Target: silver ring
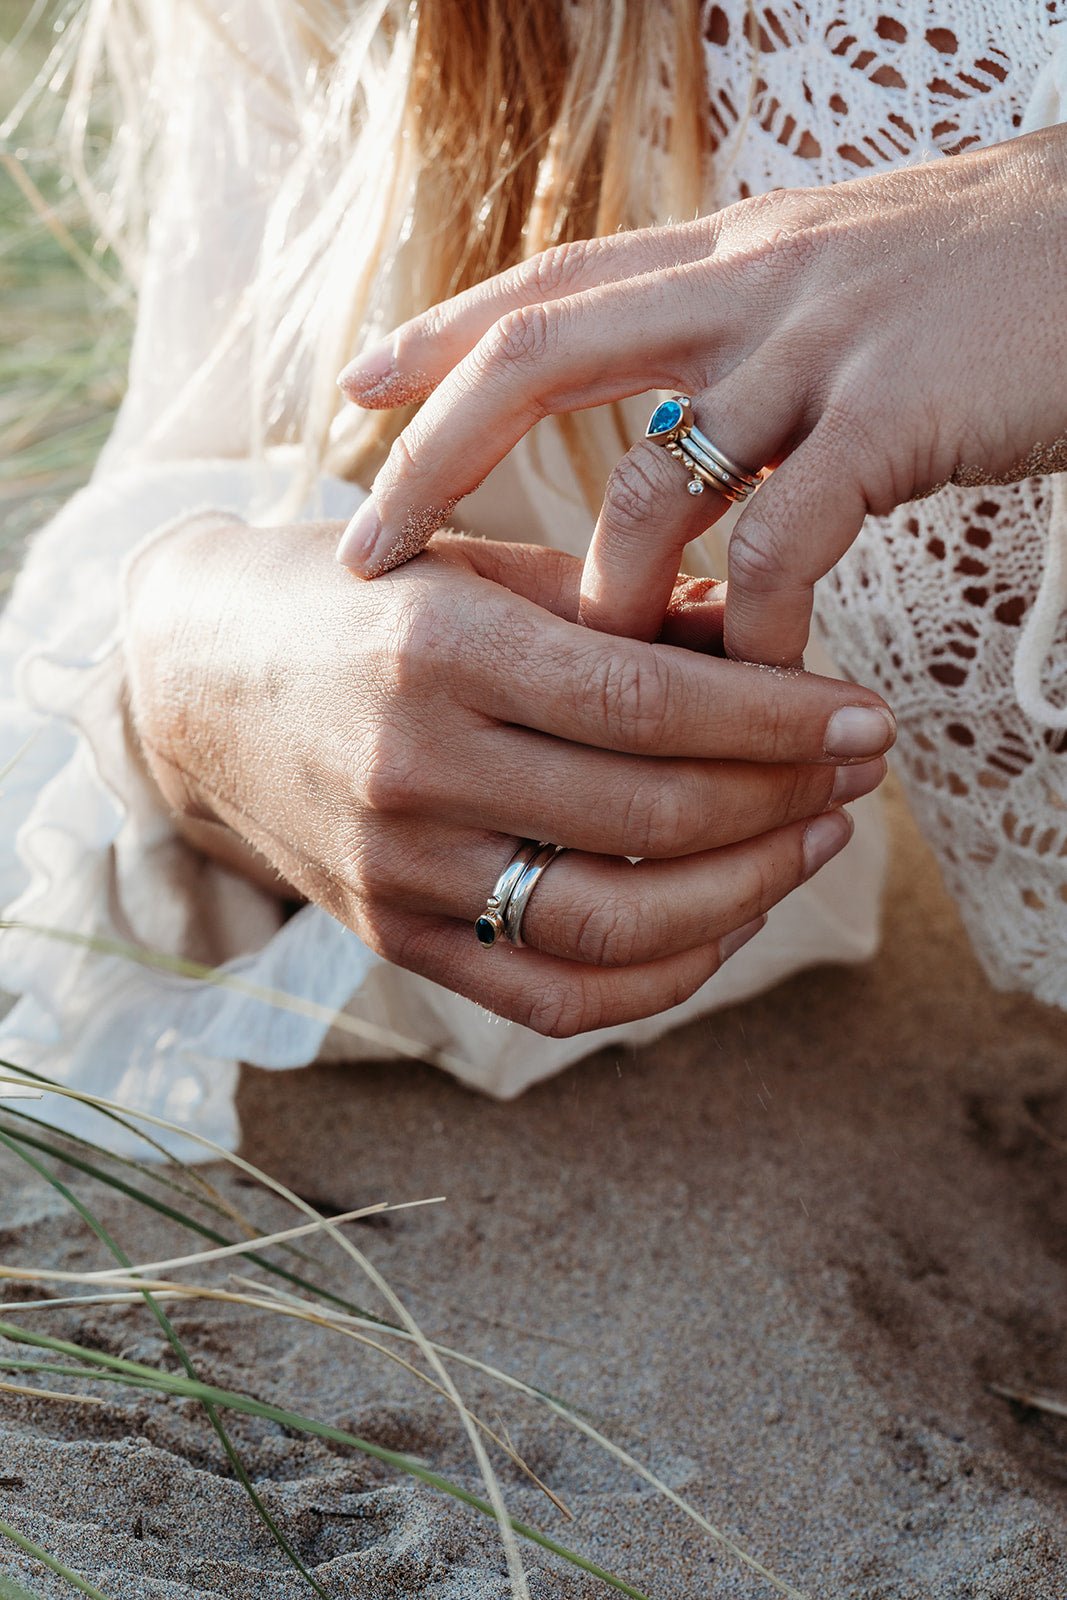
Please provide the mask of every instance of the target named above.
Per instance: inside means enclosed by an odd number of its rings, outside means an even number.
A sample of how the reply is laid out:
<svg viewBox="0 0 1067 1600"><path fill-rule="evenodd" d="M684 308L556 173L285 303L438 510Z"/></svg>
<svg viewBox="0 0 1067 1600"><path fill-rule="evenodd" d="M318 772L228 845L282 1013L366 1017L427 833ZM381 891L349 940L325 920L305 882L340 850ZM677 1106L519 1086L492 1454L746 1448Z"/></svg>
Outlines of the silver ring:
<svg viewBox="0 0 1067 1600"><path fill-rule="evenodd" d="M542 842L535 840L523 840L499 876L487 901L486 909L474 922L474 933L480 944L487 948L491 947L505 931L504 913L512 895L527 868L545 847Z"/></svg>
<svg viewBox="0 0 1067 1600"><path fill-rule="evenodd" d="M655 407L646 430L646 438L661 445L684 464L691 475L686 489L697 496L707 484L732 501L741 502L761 483L761 474L740 467L713 443L693 422L690 396L677 395Z"/></svg>
<svg viewBox="0 0 1067 1600"><path fill-rule="evenodd" d="M547 842L528 863L509 897L503 913L505 935L511 944L522 949L524 942L521 935L521 926L524 913L535 888L547 866L563 852L563 848Z"/></svg>

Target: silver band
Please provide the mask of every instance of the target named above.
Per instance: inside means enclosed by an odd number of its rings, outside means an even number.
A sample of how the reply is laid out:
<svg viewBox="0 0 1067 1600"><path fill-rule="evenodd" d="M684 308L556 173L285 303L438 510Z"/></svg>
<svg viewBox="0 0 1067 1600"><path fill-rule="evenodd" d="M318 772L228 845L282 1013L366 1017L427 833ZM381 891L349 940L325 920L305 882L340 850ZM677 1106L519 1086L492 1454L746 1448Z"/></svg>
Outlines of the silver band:
<svg viewBox="0 0 1067 1600"><path fill-rule="evenodd" d="M563 851L561 847L548 843L541 847L523 871L504 908L503 915L505 936L515 947L522 948L524 942L521 936L521 926L524 913L535 888L547 866Z"/></svg>
<svg viewBox="0 0 1067 1600"><path fill-rule="evenodd" d="M683 452L695 463L703 467L725 486L738 494L745 495L751 492L758 482L750 477L740 478L723 467L714 448L699 429L694 427L678 441Z"/></svg>
<svg viewBox="0 0 1067 1600"><path fill-rule="evenodd" d="M523 840L499 876L487 901L486 909L474 922L474 931L479 943L488 948L492 946L503 933L506 937L505 914L508 904L526 869L546 848L545 844L536 840Z"/></svg>
<svg viewBox="0 0 1067 1600"><path fill-rule="evenodd" d="M738 466L723 452L709 440L706 435L694 424L690 426L687 442L706 456L711 464L719 468L725 475L750 492L759 486L760 476Z"/></svg>
<svg viewBox="0 0 1067 1600"><path fill-rule="evenodd" d="M697 494L702 490L694 485L709 485L729 500L738 502L748 498L749 489L728 478L726 474L694 447L691 437L686 436L666 446L668 452L681 462L691 474L689 488L691 493Z"/></svg>

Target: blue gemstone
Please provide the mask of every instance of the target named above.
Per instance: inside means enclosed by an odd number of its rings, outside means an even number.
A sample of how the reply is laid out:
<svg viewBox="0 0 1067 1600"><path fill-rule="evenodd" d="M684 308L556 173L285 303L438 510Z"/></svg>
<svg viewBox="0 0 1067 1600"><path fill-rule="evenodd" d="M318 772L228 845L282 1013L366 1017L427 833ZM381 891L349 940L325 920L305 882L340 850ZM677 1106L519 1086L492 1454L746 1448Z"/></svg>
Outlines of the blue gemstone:
<svg viewBox="0 0 1067 1600"><path fill-rule="evenodd" d="M476 922L474 931L479 942L486 946L491 946L496 942L497 930L493 922L487 916L480 916Z"/></svg>
<svg viewBox="0 0 1067 1600"><path fill-rule="evenodd" d="M669 400L660 404L654 412L649 422L646 432L646 437L653 438L669 433L682 422L684 415L683 408L677 400Z"/></svg>

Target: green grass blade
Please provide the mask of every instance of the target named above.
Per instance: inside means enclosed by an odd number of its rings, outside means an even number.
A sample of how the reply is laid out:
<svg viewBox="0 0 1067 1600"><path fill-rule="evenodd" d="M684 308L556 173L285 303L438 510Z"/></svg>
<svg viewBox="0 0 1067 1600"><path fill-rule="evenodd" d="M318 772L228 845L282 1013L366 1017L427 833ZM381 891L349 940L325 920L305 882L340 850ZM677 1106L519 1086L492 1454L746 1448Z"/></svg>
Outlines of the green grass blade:
<svg viewBox="0 0 1067 1600"><path fill-rule="evenodd" d="M177 1166L203 1195L203 1203L219 1214L225 1215L242 1226L252 1228L249 1222L231 1205L225 1203L215 1187L203 1174L186 1162L174 1156L146 1129L112 1108L95 1107L100 1116L122 1127L164 1159L167 1164ZM36 1082L53 1089L57 1087L55 1080L33 1069L23 1068L24 1074ZM95 1150L96 1154L103 1156L110 1154L101 1147L73 1133L65 1136ZM173 1179L160 1172L155 1181L191 1196ZM144 1174L146 1170L144 1164L133 1161L129 1158L110 1155L111 1159L126 1165L133 1165Z"/></svg>
<svg viewBox="0 0 1067 1600"><path fill-rule="evenodd" d="M305 1566L295 1548L273 1518L256 1490L214 1404L204 1401L204 1409L224 1451L255 1512L287 1559L323 1600L330 1600L329 1595ZM26 1150L21 1149L17 1141L0 1129L0 1142L34 1170L67 1201L122 1266L129 1268L134 1264L104 1225L70 1188ZM144 1290L144 1299L190 1379L196 1379L195 1368L169 1317L149 1291Z"/></svg>
<svg viewBox="0 0 1067 1600"><path fill-rule="evenodd" d="M150 1391L209 1401L220 1408L267 1419L294 1431L349 1446L473 1508L492 1521L498 1520L491 1504L414 1459L368 1441L339 1428L253 1398L151 1368L145 1365L34 1332L0 1320L0 1337L75 1358L80 1365L0 1357L2 1369L43 1372L85 1380L111 1381ZM648 1595L532 1526L508 1516L512 1531L634 1600L649 1600Z"/></svg>
<svg viewBox="0 0 1067 1600"><path fill-rule="evenodd" d="M239 1242L207 1224L186 1215L169 1204L83 1159L65 1151L49 1140L36 1137L21 1130L7 1127L9 1136L33 1148L62 1160L79 1171L217 1245L231 1245ZM330 1290L279 1265L256 1250L242 1250L242 1255L270 1273L351 1314L363 1318L384 1328L394 1329L394 1325ZM13 1113L9 1107L3 1107L2 1115L24 1117L25 1113Z"/></svg>
<svg viewBox="0 0 1067 1600"><path fill-rule="evenodd" d="M103 1592L59 1561L41 1547L4 1521L0 1519L0 1536L6 1537L24 1552L70 1583L91 1600L110 1600ZM30 1592L10 1578L0 1578L0 1583L7 1588L0 1587L0 1600L7 1600L7 1595L13 1600L38 1600Z"/></svg>
<svg viewBox="0 0 1067 1600"><path fill-rule="evenodd" d="M178 1196L232 1222L237 1222L254 1236L254 1229L238 1209L213 1200L209 1192L214 1186L208 1185L206 1192L200 1192L170 1175L166 1168L112 1152L83 1136L65 1129L60 1131L44 1119L12 1106L0 1106L0 1111L33 1125L59 1142L54 1145L52 1153L64 1160L68 1159L68 1145L88 1151L99 1158L136 1173L144 1180L152 1182ZM311 1264L322 1266L319 1261L293 1250Z"/></svg>

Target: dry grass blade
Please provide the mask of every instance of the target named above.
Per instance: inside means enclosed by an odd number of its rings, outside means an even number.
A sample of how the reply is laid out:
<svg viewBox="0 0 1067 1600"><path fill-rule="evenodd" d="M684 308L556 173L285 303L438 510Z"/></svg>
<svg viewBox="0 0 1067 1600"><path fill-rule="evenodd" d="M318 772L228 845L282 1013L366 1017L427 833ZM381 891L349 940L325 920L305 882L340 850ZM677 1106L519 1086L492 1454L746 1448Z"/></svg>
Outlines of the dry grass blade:
<svg viewBox="0 0 1067 1600"><path fill-rule="evenodd" d="M237 1167L284 1199L312 1221L323 1225L323 1231L355 1262L411 1334L428 1364L437 1374L468 1436L500 1531L513 1594L520 1600L529 1600L529 1592L511 1516L507 1511L500 1485L476 1427L470 1420L454 1383L439 1356L408 1310L367 1257L309 1204L287 1186L206 1136L180 1128L168 1120L138 1109L134 1115L150 1125L186 1135L215 1156ZM51 1092L82 1103L129 1114L129 1110L103 1097L85 1094L65 1086L55 1086ZM0 1073L0 1083L23 1081L9 1073Z"/></svg>
<svg viewBox="0 0 1067 1600"><path fill-rule="evenodd" d="M441 1346L447 1357L489 1377L543 1405L645 1481L706 1534L722 1550L747 1569L763 1578L775 1591L791 1600L808 1600L803 1592L771 1572L763 1563L749 1553L662 1480L653 1471L609 1439L576 1412L544 1392L491 1365ZM247 1161L199 1134L190 1134L195 1142L287 1198L291 1192ZM135 1112L57 1084L53 1092L85 1104L105 1107L140 1118L167 1131L175 1125L146 1112ZM350 1318L348 1313L330 1313L339 1323L350 1319L356 1326L369 1326L382 1336L413 1338L406 1329L395 1329L371 1319ZM263 1285L262 1292L279 1298L299 1300ZM312 1209L294 1195L291 1202L304 1214ZM21 1081L9 1071L0 1073L0 1083Z"/></svg>
<svg viewBox="0 0 1067 1600"><path fill-rule="evenodd" d="M92 1407L106 1407L107 1401L101 1397L50 1390L6 1381L0 1381L0 1391L23 1397L36 1398Z"/></svg>
<svg viewBox="0 0 1067 1600"><path fill-rule="evenodd" d="M7 1538L25 1553L70 1583L91 1600L110 1600L103 1592L52 1556L40 1546L5 1521L0 1520L0 1536ZM36 1596L11 1580L0 1577L0 1584L7 1584L8 1594L18 1600L37 1600ZM0 1600L3 1600L3 1589L0 1589Z"/></svg>
<svg viewBox="0 0 1067 1600"><path fill-rule="evenodd" d="M12 1312L80 1308L91 1306L136 1304L147 1290L157 1302L205 1301L231 1304L290 1318L342 1334L363 1347L380 1354L447 1401L451 1398L429 1375L397 1353L366 1334L340 1325L327 1314L317 1313L313 1308L295 1307L257 1292L260 1286L252 1284L244 1291L232 1291L201 1284L187 1284L132 1275L117 1284L117 1292L22 1302L2 1302L5 1316ZM568 1521L575 1518L570 1508L533 1470L509 1440L494 1429L467 1406L466 1415L510 1460ZM0 1279L21 1282L98 1282L99 1274L0 1265Z"/></svg>
<svg viewBox="0 0 1067 1600"><path fill-rule="evenodd" d="M64 1340L56 1339L0 1321L0 1337L53 1352L52 1360L0 1358L0 1365L13 1370L30 1370L79 1379L94 1378L152 1392L190 1398L212 1406L267 1419L287 1429L354 1448L413 1477L494 1519L496 1515L489 1503L431 1469L416 1458L382 1447L340 1428L234 1391L226 1390ZM512 1518L510 1530L604 1582L634 1600L650 1600L641 1590L527 1524ZM76 1365L54 1359L55 1355L75 1359Z"/></svg>
<svg viewBox="0 0 1067 1600"><path fill-rule="evenodd" d="M122 1278L147 1276L190 1266L195 1266L236 1255L245 1255L251 1249L262 1250L268 1247L368 1217L444 1203L443 1196L397 1203L379 1202L328 1218L209 1250L144 1264L135 1264L125 1269L104 1269L88 1274L49 1274L74 1281L107 1282Z"/></svg>
<svg viewBox="0 0 1067 1600"><path fill-rule="evenodd" d="M323 1600L331 1599L305 1565L295 1547L276 1521L254 1485L241 1457L224 1424L218 1408L206 1396L202 1402L203 1408L231 1467L258 1518L281 1552L295 1570ZM131 1263L109 1230L90 1208L55 1174L7 1134L0 1130L0 1142L35 1172L72 1207L111 1254L128 1270ZM152 1314L189 1379L197 1381L197 1373L188 1352L167 1315L146 1289L141 1289L144 1304Z"/></svg>
<svg viewBox="0 0 1067 1600"><path fill-rule="evenodd" d="M1014 1403L1052 1415L1067 1418L1067 1400L1025 1388L990 1383L989 1387L991 1392Z"/></svg>

